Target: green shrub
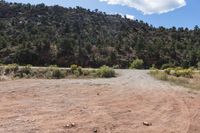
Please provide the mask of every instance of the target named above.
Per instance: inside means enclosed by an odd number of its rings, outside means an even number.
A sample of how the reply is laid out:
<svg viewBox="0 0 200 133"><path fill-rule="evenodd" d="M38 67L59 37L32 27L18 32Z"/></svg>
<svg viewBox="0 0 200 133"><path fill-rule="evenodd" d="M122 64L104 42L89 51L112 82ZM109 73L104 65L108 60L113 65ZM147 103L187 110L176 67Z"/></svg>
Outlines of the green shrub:
<svg viewBox="0 0 200 133"><path fill-rule="evenodd" d="M16 72L14 73L14 77L25 78L29 78L33 76L34 76L33 73L32 69L30 68L33 66L29 65L25 65L27 66L24 66Z"/></svg>
<svg viewBox="0 0 200 133"><path fill-rule="evenodd" d="M109 67L104 65L105 66L99 67L101 68L97 70L97 74L99 77L103 77L107 78L111 77L115 77L116 73L115 73L114 69L113 69Z"/></svg>
<svg viewBox="0 0 200 133"><path fill-rule="evenodd" d="M149 74L150 72L150 76L151 75L155 76L156 75L160 72L158 69L153 69L155 70L150 70Z"/></svg>
<svg viewBox="0 0 200 133"><path fill-rule="evenodd" d="M53 69L52 74L52 78L60 79L65 77L65 75L63 71L59 69Z"/></svg>
<svg viewBox="0 0 200 133"><path fill-rule="evenodd" d="M79 77L81 75L80 71L76 70L74 70L73 74L77 77Z"/></svg>
<svg viewBox="0 0 200 133"><path fill-rule="evenodd" d="M16 64L10 64L6 66L5 69L5 74L7 75L8 74L15 73L19 70L19 66Z"/></svg>
<svg viewBox="0 0 200 133"><path fill-rule="evenodd" d="M174 68L166 68L168 69L164 69L164 72L169 75L171 75L172 72L175 71Z"/></svg>
<svg viewBox="0 0 200 133"><path fill-rule="evenodd" d="M162 72L160 73L158 73L157 78L164 81L168 80L168 78L166 74Z"/></svg>
<svg viewBox="0 0 200 133"><path fill-rule="evenodd" d="M169 68L174 68L176 66L173 64L169 63L167 64L163 64L161 68L163 70Z"/></svg>
<svg viewBox="0 0 200 133"><path fill-rule="evenodd" d="M45 78L50 79L54 78L52 76L52 71L51 70L47 70L44 75L45 75Z"/></svg>
<svg viewBox="0 0 200 133"><path fill-rule="evenodd" d="M83 70L82 73L83 71L83 76L87 76L90 75L90 71L88 70Z"/></svg>
<svg viewBox="0 0 200 133"><path fill-rule="evenodd" d="M180 70L176 70L175 72L175 76L179 77L182 76L180 77L192 78L193 72L191 69L184 69Z"/></svg>
<svg viewBox="0 0 200 133"><path fill-rule="evenodd" d="M136 59L131 63L130 68L133 69L142 69L143 67L144 62L143 61L142 59Z"/></svg>
<svg viewBox="0 0 200 133"><path fill-rule="evenodd" d="M177 68L168 68L164 70L165 73L169 75L172 75L177 77L181 77L192 78L193 72L193 70L191 69L184 69L180 67L175 67Z"/></svg>
<svg viewBox="0 0 200 133"><path fill-rule="evenodd" d="M78 77L83 74L83 72L82 67L74 64L70 66L71 70L71 73L75 75L77 77Z"/></svg>
<svg viewBox="0 0 200 133"><path fill-rule="evenodd" d="M70 66L72 74L75 70L79 69L78 68L78 65L74 64L73 64Z"/></svg>
<svg viewBox="0 0 200 133"><path fill-rule="evenodd" d="M22 77L20 78L31 78L33 76L29 74L22 73Z"/></svg>
<svg viewBox="0 0 200 133"><path fill-rule="evenodd" d="M156 70L155 64L152 64L152 67L151 65L150 70Z"/></svg>
<svg viewBox="0 0 200 133"><path fill-rule="evenodd" d="M66 75L65 71L60 69L56 66L49 66L49 67L45 73L45 77L49 79L60 79L65 77Z"/></svg>
<svg viewBox="0 0 200 133"><path fill-rule="evenodd" d="M32 74L32 68L31 70L32 65L27 65L23 67L22 67L20 71L22 73L26 74L27 75Z"/></svg>
<svg viewBox="0 0 200 133"><path fill-rule="evenodd" d="M152 70L151 69L150 74L157 79L165 81L169 80L168 79L168 77L166 73L158 70L156 69L157 70Z"/></svg>
<svg viewBox="0 0 200 133"><path fill-rule="evenodd" d="M82 75L83 73L82 67L80 65L77 69L77 70L79 73L79 75Z"/></svg>
<svg viewBox="0 0 200 133"><path fill-rule="evenodd" d="M57 68L59 66L55 65L50 65L47 67L52 68Z"/></svg>

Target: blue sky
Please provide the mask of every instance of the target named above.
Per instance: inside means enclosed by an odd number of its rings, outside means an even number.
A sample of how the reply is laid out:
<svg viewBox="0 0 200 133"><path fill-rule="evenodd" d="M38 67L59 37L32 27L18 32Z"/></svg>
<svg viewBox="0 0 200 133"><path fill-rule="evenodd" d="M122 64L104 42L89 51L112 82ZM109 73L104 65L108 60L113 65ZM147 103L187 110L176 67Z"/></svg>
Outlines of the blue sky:
<svg viewBox="0 0 200 133"><path fill-rule="evenodd" d="M28 3L35 4L44 3L47 5L53 5L57 4L66 7L73 7L80 6L86 8L88 8L92 10L97 9L104 12L111 14L117 13L125 15L134 16L134 18L138 19L153 25L154 27L163 26L169 28L173 26L180 27L185 27L192 28L196 25L200 26L200 0L5 0L8 2L13 2Z"/></svg>

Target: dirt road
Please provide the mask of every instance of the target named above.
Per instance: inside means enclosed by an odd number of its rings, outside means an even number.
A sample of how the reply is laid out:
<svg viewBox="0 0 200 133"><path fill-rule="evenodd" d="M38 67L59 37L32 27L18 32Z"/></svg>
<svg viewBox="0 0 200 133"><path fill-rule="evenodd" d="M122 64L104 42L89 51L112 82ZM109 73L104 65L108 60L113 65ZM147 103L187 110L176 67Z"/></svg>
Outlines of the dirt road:
<svg viewBox="0 0 200 133"><path fill-rule="evenodd" d="M33 79L9 81L0 82L0 133L81 133L155 133L200 133L200 93L192 91L160 81L155 80L147 74L147 71L127 70L116 70L119 74L118 78L106 79L69 79L55 80ZM153 124L150 126L143 125L144 121Z"/></svg>

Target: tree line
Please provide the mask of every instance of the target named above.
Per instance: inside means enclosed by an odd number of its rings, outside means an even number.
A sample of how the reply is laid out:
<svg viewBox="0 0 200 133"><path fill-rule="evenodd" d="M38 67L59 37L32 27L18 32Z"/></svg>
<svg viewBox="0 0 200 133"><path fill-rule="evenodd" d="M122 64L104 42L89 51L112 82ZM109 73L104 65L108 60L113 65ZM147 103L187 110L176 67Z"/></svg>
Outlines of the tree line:
<svg viewBox="0 0 200 133"><path fill-rule="evenodd" d="M65 8L57 5L53 6L47 6L43 4L36 5L16 3L9 3L4 1L0 1L0 63L8 64L13 63L22 64L31 64L37 66L47 66L53 64L60 66L68 67L72 64L77 64L84 67L98 67L103 65L114 66L121 68L128 68L131 62L135 59L142 59L144 62L144 67L149 69L153 64L158 68L165 64L185 67L196 66L200 60L200 28L196 25L194 29L171 27L173 28L166 28L162 27L156 28L142 21L136 20L131 20L118 14L114 15L109 15L103 12L97 10L91 11L82 7L70 8Z"/></svg>

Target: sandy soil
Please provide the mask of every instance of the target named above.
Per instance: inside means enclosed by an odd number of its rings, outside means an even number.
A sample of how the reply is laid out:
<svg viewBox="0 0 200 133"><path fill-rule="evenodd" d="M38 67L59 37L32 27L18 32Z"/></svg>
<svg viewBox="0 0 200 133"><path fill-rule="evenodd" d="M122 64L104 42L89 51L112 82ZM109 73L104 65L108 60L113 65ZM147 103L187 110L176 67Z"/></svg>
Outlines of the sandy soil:
<svg viewBox="0 0 200 133"><path fill-rule="evenodd" d="M95 132L102 133L200 133L200 93L192 91L160 81L155 80L147 74L147 71L127 70L118 70L119 75L117 78L107 79L73 79L51 80L35 79L8 81L0 82L0 133L82 133L91 133ZM153 124L150 126L143 125L144 121Z"/></svg>

